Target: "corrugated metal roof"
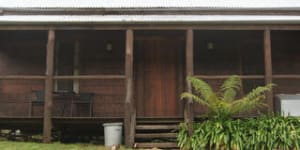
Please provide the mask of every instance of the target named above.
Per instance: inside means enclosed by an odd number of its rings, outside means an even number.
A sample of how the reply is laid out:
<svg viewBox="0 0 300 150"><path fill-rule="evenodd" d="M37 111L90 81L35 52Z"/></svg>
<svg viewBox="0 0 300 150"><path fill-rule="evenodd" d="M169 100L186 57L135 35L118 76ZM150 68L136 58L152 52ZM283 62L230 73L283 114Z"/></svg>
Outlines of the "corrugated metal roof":
<svg viewBox="0 0 300 150"><path fill-rule="evenodd" d="M300 16L287 16L275 15L271 16L263 15L265 16L249 15L89 15L85 16L81 15L24 15L9 15L7 16L0 16L0 24L22 24L26 23L33 24L48 24L83 23L109 24L120 23L124 24L137 23L159 23L163 24L182 23L204 23L202 24L211 23L223 24L230 23L242 24L245 23L273 23L280 24L278 23L291 24L300 24Z"/></svg>
<svg viewBox="0 0 300 150"><path fill-rule="evenodd" d="M300 9L300 0L0 0L0 8L40 8L44 9L63 8L197 8L202 9L200 8L207 9Z"/></svg>

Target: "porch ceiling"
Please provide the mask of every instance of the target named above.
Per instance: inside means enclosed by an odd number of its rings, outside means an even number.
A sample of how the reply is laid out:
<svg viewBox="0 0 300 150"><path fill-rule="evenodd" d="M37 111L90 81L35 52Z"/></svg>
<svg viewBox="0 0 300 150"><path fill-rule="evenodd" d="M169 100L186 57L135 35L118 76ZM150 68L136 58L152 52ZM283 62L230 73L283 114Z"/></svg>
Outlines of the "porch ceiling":
<svg viewBox="0 0 300 150"><path fill-rule="evenodd" d="M54 24L77 24L75 23L82 24L88 23L97 24L147 24L151 23L166 24L183 24L187 23L208 24L266 24L300 24L300 16L271 15L7 15L5 16L0 16L0 24Z"/></svg>

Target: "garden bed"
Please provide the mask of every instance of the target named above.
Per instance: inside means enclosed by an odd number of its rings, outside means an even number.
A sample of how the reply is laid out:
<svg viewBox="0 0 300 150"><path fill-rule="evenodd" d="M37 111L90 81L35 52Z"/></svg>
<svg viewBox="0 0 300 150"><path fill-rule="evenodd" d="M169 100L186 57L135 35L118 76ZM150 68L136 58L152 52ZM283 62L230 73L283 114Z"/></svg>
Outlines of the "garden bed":
<svg viewBox="0 0 300 150"><path fill-rule="evenodd" d="M269 150L278 149L286 150L295 149L299 149L300 139L300 119L295 117L269 116L262 116L257 118L239 119L229 119L225 120L213 119L193 124L194 130L193 134L190 136L188 136L188 127L186 124L182 124L179 131L178 138L179 144L182 149L213 149L248 150L250 149L255 150L260 150L265 149Z"/></svg>

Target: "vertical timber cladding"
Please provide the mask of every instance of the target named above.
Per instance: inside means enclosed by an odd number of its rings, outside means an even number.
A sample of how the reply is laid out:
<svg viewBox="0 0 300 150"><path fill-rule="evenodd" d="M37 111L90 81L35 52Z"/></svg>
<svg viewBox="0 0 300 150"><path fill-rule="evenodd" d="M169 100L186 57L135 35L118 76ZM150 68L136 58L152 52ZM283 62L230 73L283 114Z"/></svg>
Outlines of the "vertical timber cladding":
<svg viewBox="0 0 300 150"><path fill-rule="evenodd" d="M186 32L186 76L191 76L194 74L193 59L194 58L193 53L193 39L194 41L193 31L192 29L188 29ZM192 132L192 123L194 118L193 101L190 99L186 101L185 106L184 114L185 120L189 125L189 133L191 136ZM191 83L187 82L187 90L188 92L192 92L192 90Z"/></svg>
<svg viewBox="0 0 300 150"><path fill-rule="evenodd" d="M265 83L267 84L272 83L272 66L271 43L271 34L269 29L266 29L264 32L264 49L265 71ZM272 91L267 93L267 102L269 107L269 111L273 112L273 95Z"/></svg>
<svg viewBox="0 0 300 150"><path fill-rule="evenodd" d="M126 32L126 41L125 60L125 74L126 78L125 83L126 89L125 108L124 124L125 132L125 145L128 147L132 147L134 142L134 137L135 115L135 111L133 105L133 58L133 30L129 29L127 29Z"/></svg>
<svg viewBox="0 0 300 150"><path fill-rule="evenodd" d="M53 81L54 59L54 55L55 35L55 31L51 29L50 29L48 33L47 51L46 54L46 70L45 89L45 97L44 112L43 137L43 141L44 143L48 143L51 142L51 137L52 121L51 119L52 117L53 96L52 94L53 88Z"/></svg>

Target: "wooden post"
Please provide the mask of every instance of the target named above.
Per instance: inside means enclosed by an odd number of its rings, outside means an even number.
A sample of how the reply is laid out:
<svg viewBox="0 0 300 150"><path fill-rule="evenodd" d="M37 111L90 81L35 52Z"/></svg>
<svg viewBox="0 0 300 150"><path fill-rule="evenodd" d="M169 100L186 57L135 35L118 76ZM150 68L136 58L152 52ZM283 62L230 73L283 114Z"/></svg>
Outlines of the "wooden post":
<svg viewBox="0 0 300 150"><path fill-rule="evenodd" d="M264 52L265 70L265 84L273 83L272 82L272 63L271 46L271 39L270 30L268 29L267 28L264 32ZM273 93L272 91L268 93L267 94L267 102L269 107L269 111L272 112L273 110Z"/></svg>
<svg viewBox="0 0 300 150"><path fill-rule="evenodd" d="M188 29L186 33L186 76L190 76L194 75L193 64L193 43L193 31L192 29ZM191 135L193 130L192 125L192 123L194 119L194 114L193 101L190 99L188 99L185 104L184 114L185 122L188 123L189 129L189 134ZM192 92L192 87L190 82L187 82L187 87L186 87L188 92Z"/></svg>
<svg viewBox="0 0 300 150"><path fill-rule="evenodd" d="M73 75L79 75L80 67L79 68L80 62L80 44L78 40L76 40L74 48L74 63L73 61L74 66L73 71ZM75 80L73 80L73 90L75 93L79 93L79 80L77 79Z"/></svg>
<svg viewBox="0 0 300 150"><path fill-rule="evenodd" d="M59 67L59 63L58 58L60 50L60 43L57 39L55 43L55 47L54 51L55 51L54 57L58 59L55 59L54 66L54 68L58 68ZM54 80L54 91L57 91L58 89L58 80ZM56 76L59 75L58 70L59 69L55 69L54 71L54 75Z"/></svg>
<svg viewBox="0 0 300 150"><path fill-rule="evenodd" d="M125 70L125 74L126 78L125 82L126 88L125 110L124 122L125 134L125 145L128 147L132 147L134 143L135 129L135 121L136 119L135 114L135 110L133 106L133 37L133 30L129 29L127 29L126 34L126 43Z"/></svg>
<svg viewBox="0 0 300 150"><path fill-rule="evenodd" d="M51 117L52 119L52 115L53 95L52 96L53 89L53 73L54 67L53 69L54 61L54 55L55 35L55 31L53 30L49 30L48 35L48 39L46 57L46 70L45 89L45 96L44 113L43 138L43 142L46 143L50 143L51 141L51 136L52 122Z"/></svg>

